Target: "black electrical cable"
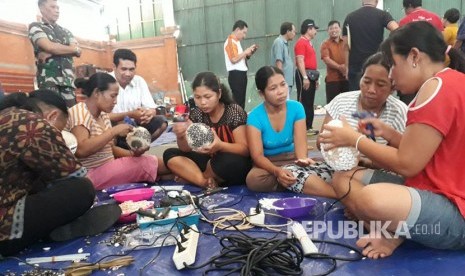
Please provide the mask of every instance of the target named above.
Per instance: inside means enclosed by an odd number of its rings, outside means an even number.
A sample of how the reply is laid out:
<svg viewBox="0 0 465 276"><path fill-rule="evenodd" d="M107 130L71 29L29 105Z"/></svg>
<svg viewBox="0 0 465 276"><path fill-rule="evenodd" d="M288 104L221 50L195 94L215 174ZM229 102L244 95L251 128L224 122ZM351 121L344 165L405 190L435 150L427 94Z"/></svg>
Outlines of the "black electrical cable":
<svg viewBox="0 0 465 276"><path fill-rule="evenodd" d="M313 239L315 240L311 240L315 243L323 243L330 244L346 248L353 252L353 254L357 255L352 258L350 258L342 256L332 256L327 254L321 253L313 253L305 255L305 258L307 258L315 260L327 260L331 262L331 264L330 268L326 271L320 274L313 275L313 276L317 276L328 275L336 270L337 266L337 261L357 261L362 260L363 256L359 249L349 245L340 243L338 242L326 240L319 240Z"/></svg>
<svg viewBox="0 0 465 276"><path fill-rule="evenodd" d="M254 241L255 239L246 234L235 226L242 222L234 222L228 221L231 225L230 227L234 228L243 236L231 235L233 236L220 237L213 233L208 233L202 232L202 234L212 235L219 239L223 248L220 254L213 257L208 261L201 265L197 266L190 266L186 265L186 268L193 269L198 269L209 265L214 267L205 270L204 275L213 272L225 271L227 276L234 273L240 273L240 275L267 275L272 270L279 275L301 275L300 262L297 269L288 272L288 268L293 266L288 264L283 268L280 264L289 260L292 254L285 252L281 252L281 254L268 254L271 256L266 256L268 262L264 263L264 267L260 266L255 266L256 263L263 265L260 261L266 257L262 254L271 253L266 248L250 249L252 247L257 246L253 243L239 243L235 245L240 248L249 248L249 252L244 252L229 248L232 247L225 242L236 237L240 237L245 241L250 240ZM309 254L304 256L302 251L301 256L309 259L329 261L331 266L328 270L314 276L327 275L336 270L337 266L337 261L357 261L362 259L362 253L356 248L348 245L333 241L323 240L313 240L314 243L326 243L346 248L353 251L356 256L351 258L342 256L333 256L322 253ZM366 168L359 168L354 171L349 180L349 187L347 192L328 207L322 215L326 215L335 205L349 195L351 191L351 181L357 172ZM283 232L278 232L272 239L256 239L262 242L273 242L277 241L276 237ZM195 207L199 212L203 214L204 209L200 207ZM179 223L195 231L183 222L179 221ZM301 251L300 246L294 245ZM244 198L242 196L239 202ZM226 229L219 229L221 231Z"/></svg>
<svg viewBox="0 0 465 276"><path fill-rule="evenodd" d="M193 269L198 269L210 265L211 267L204 272L204 275L216 271L227 271L225 275L229 275L233 273L240 273L240 275L268 275L272 274L279 275L301 275L303 272L300 265L303 260L303 252L301 248L295 244L295 242L289 239L279 239L257 238L245 237L241 235L235 234L223 237L219 240L222 248L219 255L213 257L205 263L198 266L186 266L186 268Z"/></svg>
<svg viewBox="0 0 465 276"><path fill-rule="evenodd" d="M179 249L181 246L181 245L179 241L177 241L176 237L171 234L168 234L163 240L156 255L148 262L142 267L139 270L139 275L143 275L142 274L146 267L153 263L160 255L165 242L168 239L166 238L172 237L175 239L178 244Z"/></svg>
<svg viewBox="0 0 465 276"><path fill-rule="evenodd" d="M326 208L321 215L316 218L318 218L327 214L333 207L333 206L339 202L340 202L349 195L351 191L351 187L352 183L350 182L354 179L353 178L358 171L365 170L368 168L358 168L355 170L354 171L349 179L348 188L347 192L343 195L330 204L328 208Z"/></svg>

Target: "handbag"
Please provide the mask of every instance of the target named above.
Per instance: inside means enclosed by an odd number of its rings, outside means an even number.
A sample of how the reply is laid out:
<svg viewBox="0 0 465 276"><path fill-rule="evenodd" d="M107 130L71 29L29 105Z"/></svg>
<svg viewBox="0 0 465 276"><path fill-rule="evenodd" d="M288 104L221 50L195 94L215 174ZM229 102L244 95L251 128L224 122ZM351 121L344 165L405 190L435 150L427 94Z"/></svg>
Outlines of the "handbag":
<svg viewBox="0 0 465 276"><path fill-rule="evenodd" d="M306 70L307 75L309 79L309 80L313 81L317 81L319 79L320 73L318 70Z"/></svg>

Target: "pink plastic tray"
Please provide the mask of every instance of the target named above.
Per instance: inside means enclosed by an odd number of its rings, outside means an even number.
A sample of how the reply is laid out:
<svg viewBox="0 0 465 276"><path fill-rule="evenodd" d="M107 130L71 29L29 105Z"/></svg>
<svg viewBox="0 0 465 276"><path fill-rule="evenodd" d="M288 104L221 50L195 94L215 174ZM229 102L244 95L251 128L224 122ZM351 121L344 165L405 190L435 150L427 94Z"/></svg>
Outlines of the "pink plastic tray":
<svg viewBox="0 0 465 276"><path fill-rule="evenodd" d="M154 190L150 188L138 188L140 189L136 189L124 191L113 194L113 198L118 202L120 203L122 202L131 200L135 202L138 201L143 200L147 200L151 199L154 193Z"/></svg>

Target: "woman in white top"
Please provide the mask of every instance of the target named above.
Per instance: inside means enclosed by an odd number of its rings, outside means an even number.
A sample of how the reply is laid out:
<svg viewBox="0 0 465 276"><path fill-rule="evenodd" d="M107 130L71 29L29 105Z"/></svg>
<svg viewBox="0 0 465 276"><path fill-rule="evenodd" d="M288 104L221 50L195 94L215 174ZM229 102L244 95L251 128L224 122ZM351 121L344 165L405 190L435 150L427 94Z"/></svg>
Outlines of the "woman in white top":
<svg viewBox="0 0 465 276"><path fill-rule="evenodd" d="M358 119L353 117L353 114L357 112L370 112L387 124L402 133L405 129L407 106L398 99L392 96L393 85L389 77L389 65L381 53L376 53L368 58L362 68L362 77L360 81L360 90L351 92L342 93L333 99L330 103L325 106L327 112L323 125L334 119L341 119L343 116L351 126L356 130L359 126ZM319 162L308 167L302 168L304 175L309 176L303 185L296 185L291 189L296 192L310 194L321 194L321 188L325 183L331 183L334 170L325 162ZM403 178L395 174L375 169L378 167L369 160L365 158L361 158L361 165L371 168L357 171L353 177L365 184L373 183L383 181L388 181L399 184L403 183ZM337 197L331 187L330 191L326 191L324 194L329 197ZM376 137L376 142L387 145L387 141L380 137ZM318 140L316 145L320 147Z"/></svg>

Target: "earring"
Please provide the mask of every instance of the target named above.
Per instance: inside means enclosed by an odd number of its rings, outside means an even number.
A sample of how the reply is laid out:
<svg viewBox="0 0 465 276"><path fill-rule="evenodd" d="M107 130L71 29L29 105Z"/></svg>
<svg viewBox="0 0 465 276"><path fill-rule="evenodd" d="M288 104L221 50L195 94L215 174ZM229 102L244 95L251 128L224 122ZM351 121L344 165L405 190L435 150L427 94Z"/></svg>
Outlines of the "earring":
<svg viewBox="0 0 465 276"><path fill-rule="evenodd" d="M417 66L417 63L413 63L412 66L414 68L418 67Z"/></svg>

